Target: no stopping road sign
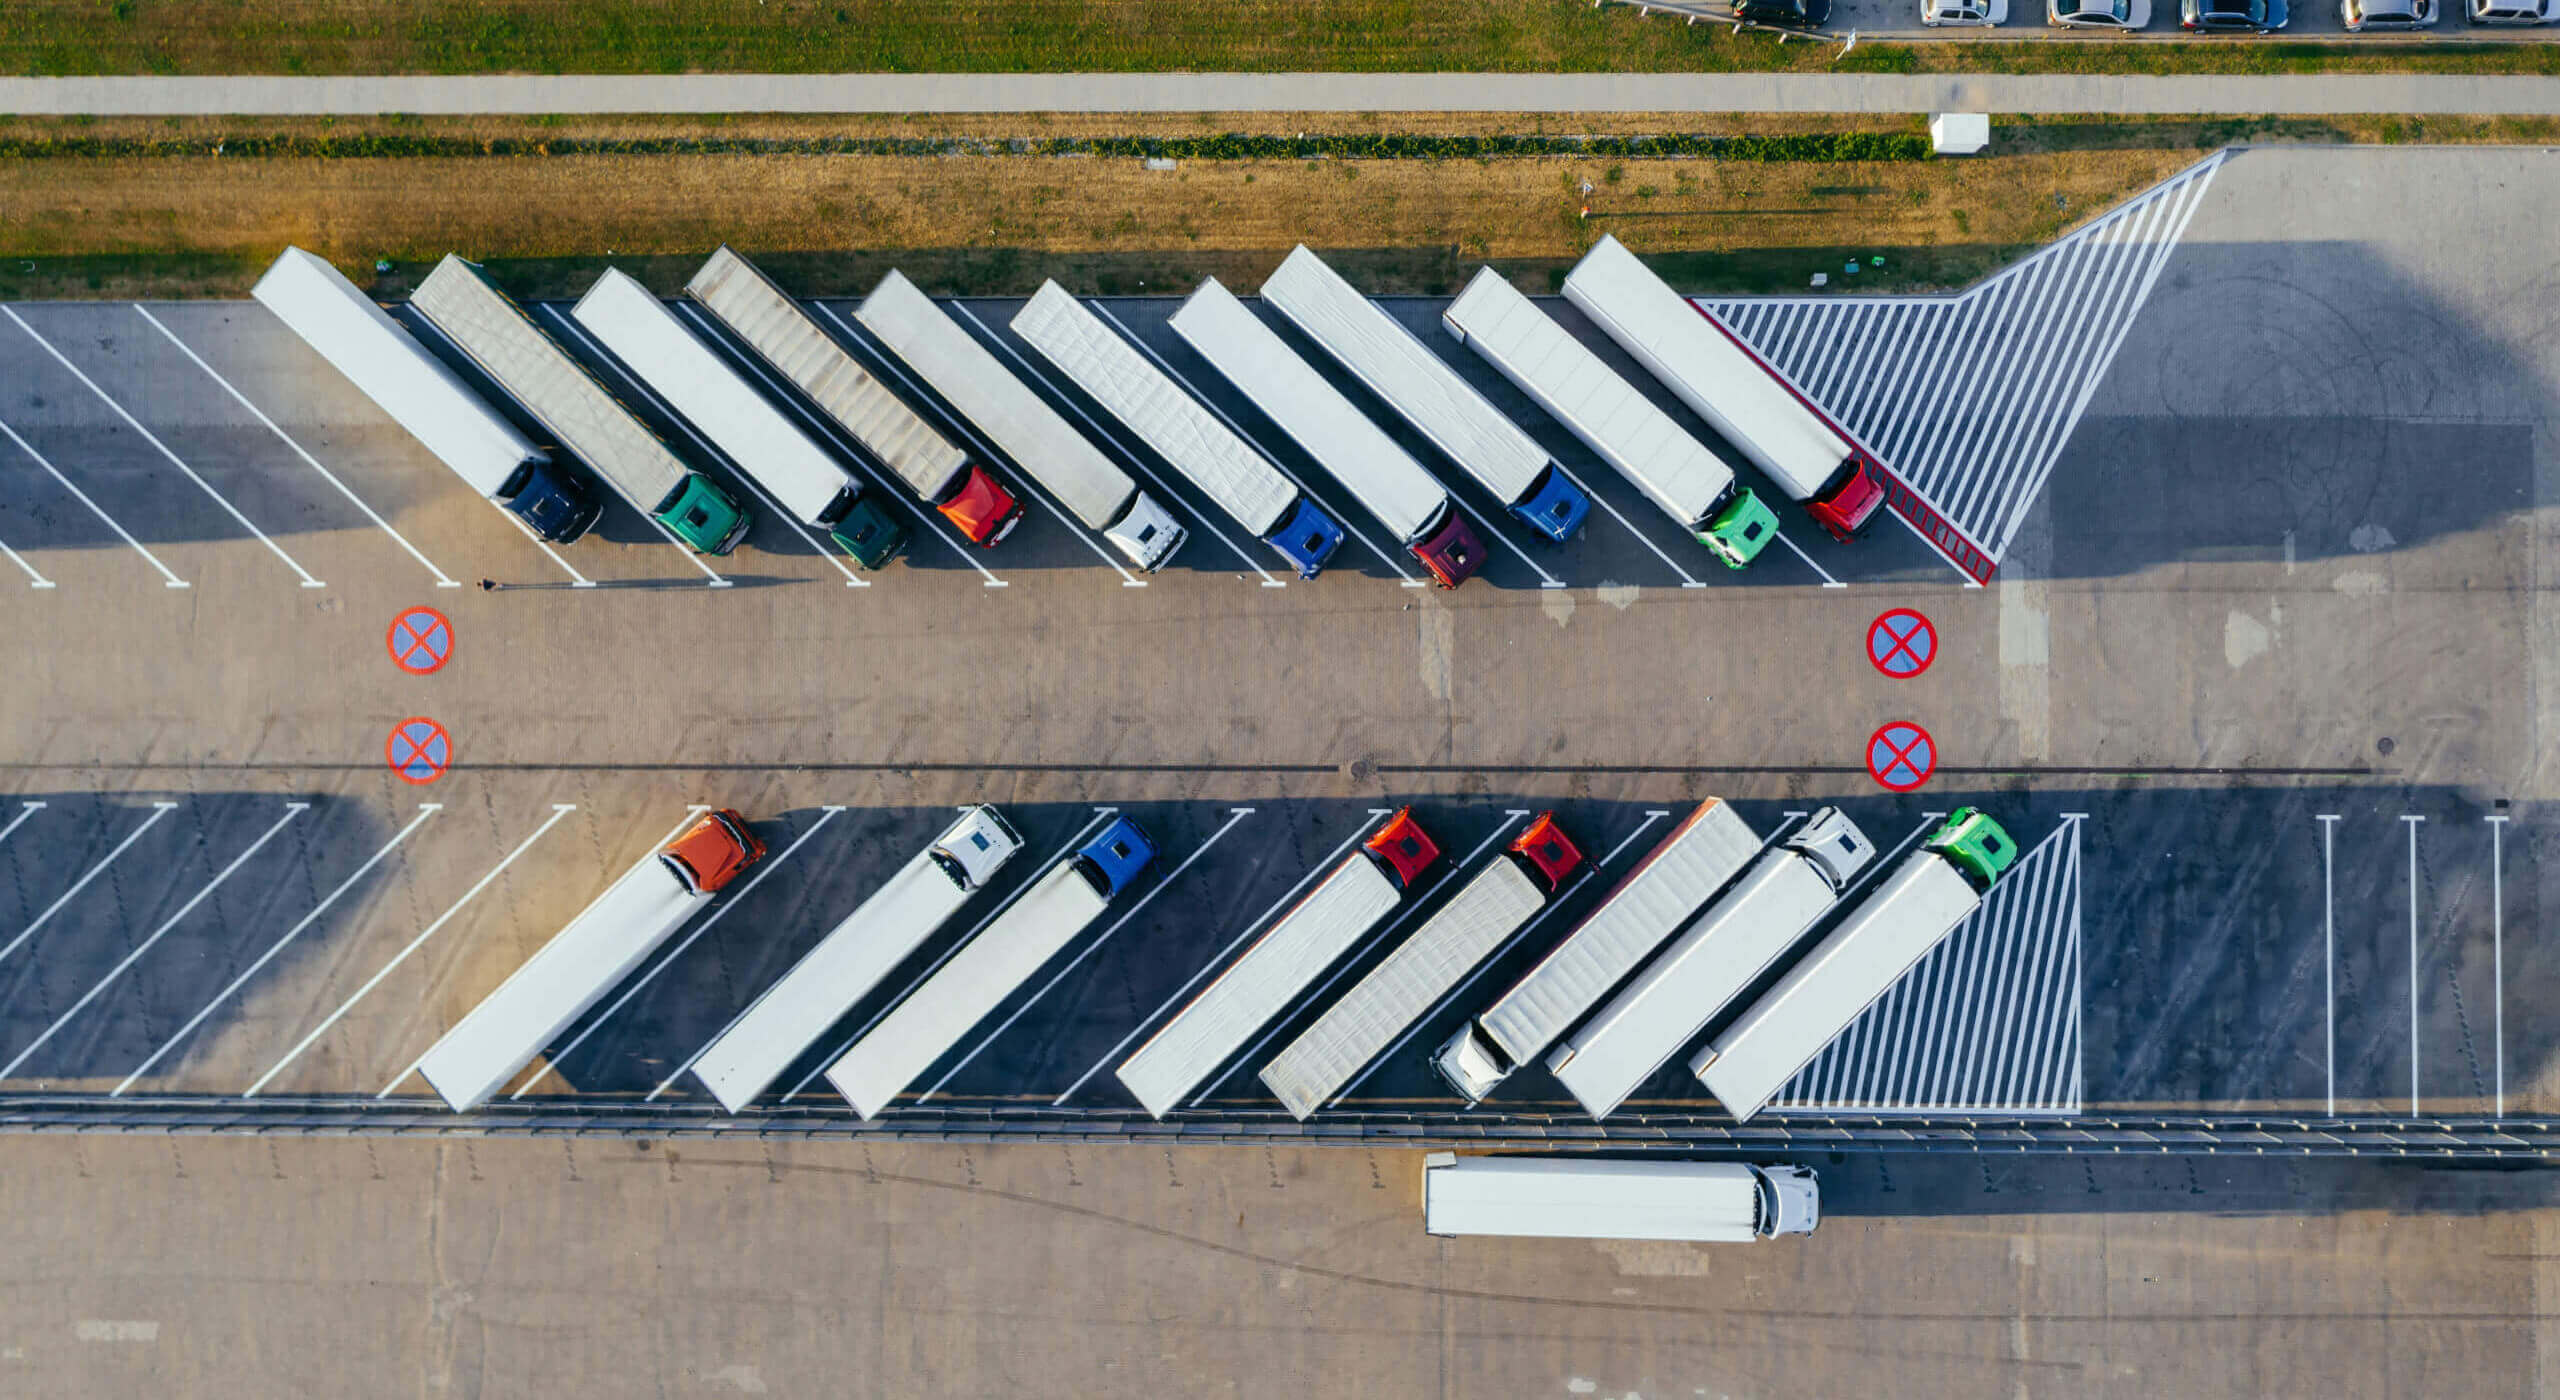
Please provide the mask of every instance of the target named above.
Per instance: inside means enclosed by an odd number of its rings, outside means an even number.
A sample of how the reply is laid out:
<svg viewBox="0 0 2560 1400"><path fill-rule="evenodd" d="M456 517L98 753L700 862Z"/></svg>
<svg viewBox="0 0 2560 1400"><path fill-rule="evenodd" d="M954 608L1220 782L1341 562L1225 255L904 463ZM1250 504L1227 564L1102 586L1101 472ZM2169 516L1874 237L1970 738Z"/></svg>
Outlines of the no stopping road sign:
<svg viewBox="0 0 2560 1400"><path fill-rule="evenodd" d="M1896 720L1878 728L1868 741L1866 761L1869 773L1882 786L1894 792L1910 792L1922 786L1934 771L1936 760L1934 742L1925 729L1912 722Z"/></svg>

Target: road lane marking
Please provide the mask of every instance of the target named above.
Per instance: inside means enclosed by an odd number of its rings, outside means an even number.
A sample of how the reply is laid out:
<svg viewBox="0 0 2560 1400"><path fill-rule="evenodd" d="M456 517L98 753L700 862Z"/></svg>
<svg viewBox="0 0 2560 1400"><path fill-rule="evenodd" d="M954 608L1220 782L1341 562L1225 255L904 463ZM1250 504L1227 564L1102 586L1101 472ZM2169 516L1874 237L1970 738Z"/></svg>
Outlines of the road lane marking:
<svg viewBox="0 0 2560 1400"><path fill-rule="evenodd" d="M71 494L137 552L163 576L165 588L182 589L192 586L180 578L100 507L84 492L4 421L0 421L0 434L4 434Z"/></svg>
<svg viewBox="0 0 2560 1400"><path fill-rule="evenodd" d="M463 586L430 560L300 444L149 311L137 302L133 308L147 321L300 458L339 491L350 502L436 577L437 588L458 588Z"/></svg>
<svg viewBox="0 0 2560 1400"><path fill-rule="evenodd" d="M233 505L210 486L195 470L24 320L13 307L0 305L0 313L9 317L59 363L220 506L299 576L302 588L325 587Z"/></svg>
<svg viewBox="0 0 2560 1400"><path fill-rule="evenodd" d="M916 1100L919 1104L933 1097L1034 1005L1166 889L1234 827L1258 809L1251 807L1232 807L1227 821L1160 881L1001 1022Z"/></svg>
<svg viewBox="0 0 2560 1400"><path fill-rule="evenodd" d="M571 812L577 810L576 804L552 804L552 814L469 889L466 893L404 947L353 994L242 1093L243 1099L253 1097L313 1044L475 898L533 844ZM402 1078L417 1068L414 1061Z"/></svg>
<svg viewBox="0 0 2560 1400"><path fill-rule="evenodd" d="M121 1096L252 977L294 941L332 905L442 807L441 803L420 803L418 814L399 832L354 871L224 988L110 1092L110 1097Z"/></svg>
<svg viewBox="0 0 2560 1400"><path fill-rule="evenodd" d="M624 370L601 349L582 329L552 306L544 304L537 308L587 347L596 360L610 369L644 399L659 406L673 421L682 422L638 377ZM632 502L640 515L707 578L707 586L717 588L731 587L733 583L704 561L703 555L680 538L650 510Z"/></svg>
<svg viewBox="0 0 2560 1400"><path fill-rule="evenodd" d="M0 946L0 960L5 960L55 916L64 906L166 815L180 804L173 801L154 801L152 814L42 912L5 946Z"/></svg>
<svg viewBox="0 0 2560 1400"><path fill-rule="evenodd" d="M134 948L0 1070L0 1080L8 1080L39 1049L146 954L156 943L199 906L287 825L312 806L307 802L288 802L282 816Z"/></svg>

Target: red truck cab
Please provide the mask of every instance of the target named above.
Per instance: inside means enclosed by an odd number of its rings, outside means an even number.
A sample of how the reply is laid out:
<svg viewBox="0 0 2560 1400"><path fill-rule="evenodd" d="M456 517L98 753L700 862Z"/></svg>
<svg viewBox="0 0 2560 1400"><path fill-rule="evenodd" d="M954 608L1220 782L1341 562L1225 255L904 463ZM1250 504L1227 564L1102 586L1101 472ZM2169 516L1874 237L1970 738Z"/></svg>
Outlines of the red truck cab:
<svg viewBox="0 0 2560 1400"><path fill-rule="evenodd" d="M971 462L956 492L938 504L939 511L973 543L990 548L1016 528L1024 510L1021 501L981 467Z"/></svg>
<svg viewBox="0 0 2560 1400"><path fill-rule="evenodd" d="M767 846L751 832L743 815L732 809L713 809L660 850L660 857L688 887L700 893L716 893L767 853Z"/></svg>
<svg viewBox="0 0 2560 1400"><path fill-rule="evenodd" d="M1583 857L1555 821L1553 811L1539 813L1524 833L1506 849L1523 863L1551 896L1556 893L1567 879L1583 862Z"/></svg>
<svg viewBox="0 0 2560 1400"><path fill-rule="evenodd" d="M1400 887L1409 891L1413 882L1440 854L1440 849L1416 821L1408 807L1396 812L1383 827L1364 844L1364 850L1390 873Z"/></svg>
<svg viewBox="0 0 2560 1400"><path fill-rule="evenodd" d="M1886 503L1886 481L1881 466L1861 451L1850 458L1830 489L1805 504L1809 513L1834 539L1846 543L1863 534Z"/></svg>
<svg viewBox="0 0 2560 1400"><path fill-rule="evenodd" d="M1408 545L1409 552L1429 571L1438 587L1451 590L1481 568L1487 552L1483 543L1462 514L1453 507L1447 510L1441 529Z"/></svg>

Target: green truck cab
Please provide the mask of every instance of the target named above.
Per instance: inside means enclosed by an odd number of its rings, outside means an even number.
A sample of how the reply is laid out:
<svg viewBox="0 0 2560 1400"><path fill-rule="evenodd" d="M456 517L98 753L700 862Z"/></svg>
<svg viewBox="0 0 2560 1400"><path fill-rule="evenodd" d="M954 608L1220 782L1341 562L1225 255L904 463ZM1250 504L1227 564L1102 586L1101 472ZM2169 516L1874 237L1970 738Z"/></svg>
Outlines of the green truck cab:
<svg viewBox="0 0 2560 1400"><path fill-rule="evenodd" d="M1748 487L1736 487L1731 500L1715 513L1696 537L1729 569L1739 570L1748 567L1777 535L1778 523L1775 513Z"/></svg>
<svg viewBox="0 0 2560 1400"><path fill-rule="evenodd" d="M2015 861L2019 853L2016 844L1999 824L1976 808L1968 807L1956 810L1924 844L1924 848L1934 852L1958 869L1979 893L1987 891L1999 875Z"/></svg>
<svg viewBox="0 0 2560 1400"><path fill-rule="evenodd" d="M885 566L907 545L910 535L909 528L877 500L870 491L858 493L841 516L828 526L830 537L865 570L876 570Z"/></svg>
<svg viewBox="0 0 2560 1400"><path fill-rule="evenodd" d="M746 511L725 491L700 473L690 472L654 514L656 519L686 544L701 553L726 556L744 536L751 521Z"/></svg>

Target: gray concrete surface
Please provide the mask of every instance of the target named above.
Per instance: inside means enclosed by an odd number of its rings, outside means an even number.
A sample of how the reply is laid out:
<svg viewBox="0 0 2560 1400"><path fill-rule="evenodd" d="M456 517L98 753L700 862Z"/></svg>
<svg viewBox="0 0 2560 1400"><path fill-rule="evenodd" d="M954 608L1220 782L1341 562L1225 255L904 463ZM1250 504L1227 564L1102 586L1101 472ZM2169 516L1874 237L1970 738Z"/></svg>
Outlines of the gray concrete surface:
<svg viewBox="0 0 2560 1400"><path fill-rule="evenodd" d="M939 74L563 76L173 77L0 78L0 111L50 115L600 113L679 112L1216 112L1220 111L1827 112L2500 114L2545 115L2560 111L2560 78L2432 74L2235 76L1774 74L1200 74Z"/></svg>

